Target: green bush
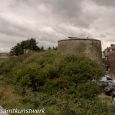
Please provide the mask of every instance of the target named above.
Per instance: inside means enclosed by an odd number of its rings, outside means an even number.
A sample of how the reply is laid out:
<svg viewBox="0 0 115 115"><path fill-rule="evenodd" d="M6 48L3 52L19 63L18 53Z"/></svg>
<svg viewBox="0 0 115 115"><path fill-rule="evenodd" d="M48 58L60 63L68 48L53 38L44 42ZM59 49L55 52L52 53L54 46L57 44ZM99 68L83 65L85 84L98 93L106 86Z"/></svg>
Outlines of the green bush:
<svg viewBox="0 0 115 115"><path fill-rule="evenodd" d="M11 56L13 57L10 57L4 60L0 61L0 74L5 74L11 71L11 67L12 69L14 65L14 63L13 63L16 58L16 56Z"/></svg>
<svg viewBox="0 0 115 115"><path fill-rule="evenodd" d="M111 110L107 105L107 109L105 103L105 108L104 108L103 108L100 103L98 104L94 101L92 99L101 92L99 87L98 85L93 83L89 83L88 80L93 79L98 79L104 74L102 69L98 63L85 56L72 55L62 55L59 51L51 50L47 50L49 51L39 52L30 52L26 54L22 55L18 57L10 57L9 59L5 60L0 63L0 73L3 74L8 74L6 75L5 75L6 83L11 84L13 87L13 93L17 94L20 98L20 103L27 105L32 108L46 107L46 114L72 115L81 114L95 114L102 113L99 108L97 111L97 107L98 105L103 111L103 112L107 111L105 109L106 108L108 112ZM92 109L91 107L90 105L94 104L94 106ZM90 107L91 109L90 111L88 110Z"/></svg>
<svg viewBox="0 0 115 115"><path fill-rule="evenodd" d="M79 83L86 83L89 79L93 79L94 78L99 79L103 74L103 70L100 66L96 61L93 61L89 58L85 56L72 55L62 55L59 51L49 50L48 51L40 52L41 53L35 52L30 52L26 54L22 55L18 57L11 57L8 59L0 63L0 67L1 73L9 73L8 77L11 82L15 84L19 82L22 87L28 86L29 87L33 87L33 90L45 91L47 90L48 92L52 91L53 93L57 92L57 90L65 88L68 89L73 86L76 87L77 87Z"/></svg>

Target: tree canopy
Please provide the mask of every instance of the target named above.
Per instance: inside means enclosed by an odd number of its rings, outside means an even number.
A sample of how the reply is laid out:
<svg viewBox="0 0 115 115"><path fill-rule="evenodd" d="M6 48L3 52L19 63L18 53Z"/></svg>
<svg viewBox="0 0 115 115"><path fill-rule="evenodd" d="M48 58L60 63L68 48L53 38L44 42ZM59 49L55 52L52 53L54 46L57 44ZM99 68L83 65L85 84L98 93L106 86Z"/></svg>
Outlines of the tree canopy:
<svg viewBox="0 0 115 115"><path fill-rule="evenodd" d="M38 41L37 43L35 38L30 38L32 39L23 40L22 42L18 43L17 44L17 45L11 48L10 54L11 56L14 55L18 56L23 54L27 52L32 50L36 51L40 51L40 49L38 45L37 47Z"/></svg>

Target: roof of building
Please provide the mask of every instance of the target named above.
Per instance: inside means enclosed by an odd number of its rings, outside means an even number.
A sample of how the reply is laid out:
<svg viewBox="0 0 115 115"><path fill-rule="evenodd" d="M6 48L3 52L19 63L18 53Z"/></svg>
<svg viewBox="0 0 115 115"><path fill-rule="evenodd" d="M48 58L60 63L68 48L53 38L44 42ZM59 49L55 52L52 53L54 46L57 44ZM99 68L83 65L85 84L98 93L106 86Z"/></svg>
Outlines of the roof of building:
<svg viewBox="0 0 115 115"><path fill-rule="evenodd" d="M69 37L67 37L71 39L68 39L60 40L57 42L61 41L65 41L74 40L90 40L99 41L101 41L96 39L90 38L86 37L88 38L83 38L73 37Z"/></svg>
<svg viewBox="0 0 115 115"><path fill-rule="evenodd" d="M110 51L112 52L108 52L105 56L115 56L115 51Z"/></svg>
<svg viewBox="0 0 115 115"><path fill-rule="evenodd" d="M10 52L0 52L0 54L6 53L4 54L10 54Z"/></svg>
<svg viewBox="0 0 115 115"><path fill-rule="evenodd" d="M110 47L113 49L115 49L115 46Z"/></svg>
<svg viewBox="0 0 115 115"><path fill-rule="evenodd" d="M108 49L106 48L110 49L115 49L115 45L113 46L105 48Z"/></svg>
<svg viewBox="0 0 115 115"><path fill-rule="evenodd" d="M115 46L111 46L113 47L106 47L109 49L115 49Z"/></svg>

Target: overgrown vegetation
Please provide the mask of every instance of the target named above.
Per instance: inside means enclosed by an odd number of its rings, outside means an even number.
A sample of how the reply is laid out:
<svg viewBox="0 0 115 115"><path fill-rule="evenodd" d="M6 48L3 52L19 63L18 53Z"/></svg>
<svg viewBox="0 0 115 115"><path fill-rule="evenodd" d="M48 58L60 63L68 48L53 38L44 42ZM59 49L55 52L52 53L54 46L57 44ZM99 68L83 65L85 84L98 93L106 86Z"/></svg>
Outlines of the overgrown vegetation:
<svg viewBox="0 0 115 115"><path fill-rule="evenodd" d="M69 55L63 55L59 52L54 50L47 50L49 51L39 52L30 52L21 56L17 57L11 57L8 59L4 60L0 62L1 85L0 92L0 102L4 108L31 108L36 109L45 108L45 114L48 115L90 115L95 114L100 115L111 114L115 112L115 107L113 106L109 106L105 103L102 103L99 99L95 98L101 91L98 85L94 83L90 83L89 80L94 79L100 79L100 77L104 74L103 70L97 62L95 61L90 60L89 58L85 56ZM5 100L11 100L14 102L13 103L9 101L3 101ZM8 95L12 95L13 97L9 96L9 98ZM6 95L6 91L7 89L7 93ZM8 89L6 87L7 85Z"/></svg>
<svg viewBox="0 0 115 115"><path fill-rule="evenodd" d="M15 44L15 46L11 48L10 55L13 56L18 56L23 55L23 54L28 52L31 51L37 51L38 52L45 51L44 47L42 45L41 47L37 46L38 43L35 38L29 38L31 39L24 40L19 43L18 42L16 46ZM57 47L53 47L53 48L50 47L46 50L51 50L51 49L55 50L59 49Z"/></svg>
<svg viewBox="0 0 115 115"><path fill-rule="evenodd" d="M39 43L37 43L35 38L30 38L32 39L23 40L23 41L19 43L18 42L16 46L15 44L15 46L11 48L10 55L13 56L13 55L18 56L23 54L27 52L28 51L32 51L30 50L36 51L40 51L42 48L44 50L42 47L40 50L39 46L36 45Z"/></svg>

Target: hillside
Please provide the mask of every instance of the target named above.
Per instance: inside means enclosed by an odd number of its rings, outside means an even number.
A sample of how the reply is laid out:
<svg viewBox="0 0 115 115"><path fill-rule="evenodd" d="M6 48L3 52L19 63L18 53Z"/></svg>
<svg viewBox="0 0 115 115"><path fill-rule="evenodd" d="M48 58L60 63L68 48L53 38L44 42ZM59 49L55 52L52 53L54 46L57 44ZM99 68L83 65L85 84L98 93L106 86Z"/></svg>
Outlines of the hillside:
<svg viewBox="0 0 115 115"><path fill-rule="evenodd" d="M102 113L101 115L107 114L115 112L114 106L109 106L105 103L102 103L96 96L101 93L101 91L98 85L94 83L90 83L89 80L94 79L92 78L99 79L104 74L103 69L99 66L97 62L95 61L90 60L89 58L85 56L71 55L62 55L60 52L52 50L47 50L49 51L39 52L30 52L21 56L17 57L16 56L10 57L10 58L0 62L0 72L1 76L0 81L0 102L3 107L8 108L13 108L28 109L26 108L39 109L44 108L45 110L45 114L48 115L84 115L87 113L88 115L95 114L99 115L98 114Z"/></svg>

